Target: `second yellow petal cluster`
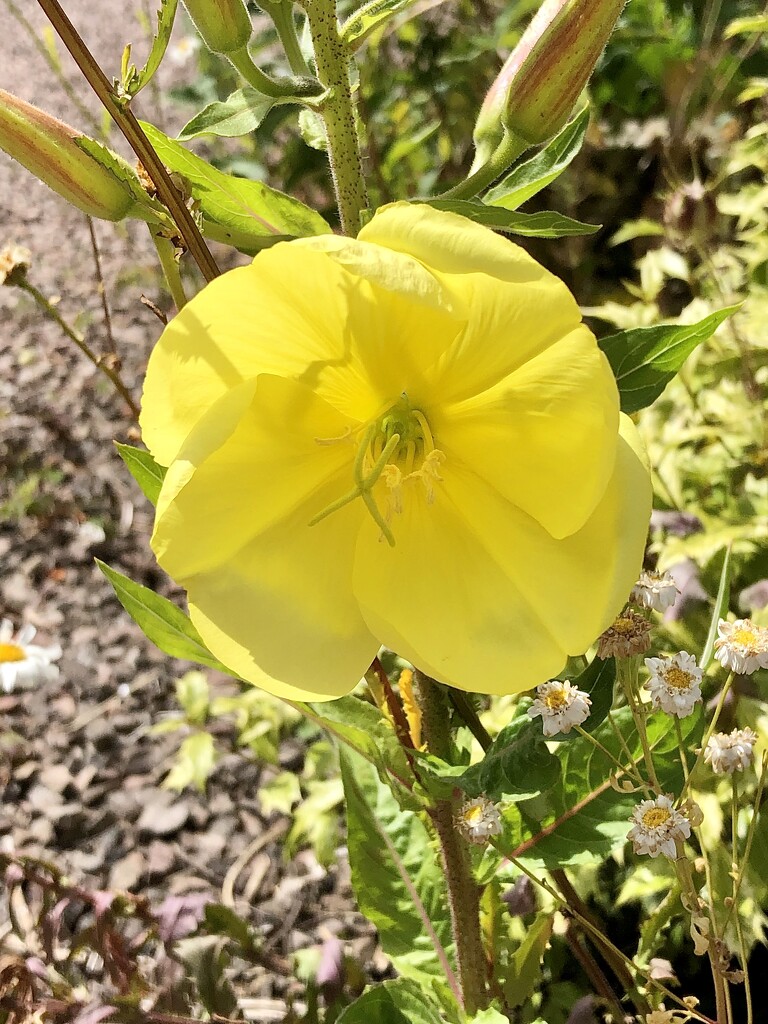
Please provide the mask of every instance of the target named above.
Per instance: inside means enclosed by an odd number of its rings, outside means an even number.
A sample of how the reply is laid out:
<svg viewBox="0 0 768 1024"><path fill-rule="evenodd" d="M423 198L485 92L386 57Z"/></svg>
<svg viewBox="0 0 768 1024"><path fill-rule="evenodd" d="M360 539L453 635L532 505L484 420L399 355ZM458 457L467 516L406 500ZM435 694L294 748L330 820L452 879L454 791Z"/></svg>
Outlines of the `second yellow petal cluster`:
<svg viewBox="0 0 768 1024"><path fill-rule="evenodd" d="M157 461L167 468L152 543L160 563L188 592L191 617L213 653L240 676L284 697L330 699L352 690L383 643L441 682L477 692L498 693L526 690L558 672L569 654L582 653L621 609L640 568L651 502L649 478L634 428L619 412L618 393L609 367L566 287L513 243L461 217L402 202L380 210L356 239L323 236L279 244L208 285L166 328L150 360L143 399L143 437Z"/></svg>

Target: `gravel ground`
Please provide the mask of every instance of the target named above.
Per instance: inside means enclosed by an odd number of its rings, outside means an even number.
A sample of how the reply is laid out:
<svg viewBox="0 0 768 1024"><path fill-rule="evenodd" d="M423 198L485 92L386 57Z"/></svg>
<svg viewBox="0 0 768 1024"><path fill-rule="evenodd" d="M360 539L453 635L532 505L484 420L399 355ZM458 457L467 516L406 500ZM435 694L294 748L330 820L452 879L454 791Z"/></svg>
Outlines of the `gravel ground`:
<svg viewBox="0 0 768 1024"><path fill-rule="evenodd" d="M280 817L263 815L256 794L267 770L237 754L223 758L204 797L189 791L179 797L159 788L178 738L148 735L149 726L174 707L173 686L183 667L158 653L123 612L94 563L95 555L148 586L165 586L148 550L151 510L119 461L111 441L135 439L135 427L125 406L102 377L20 291L0 288L0 616L38 627L40 643L60 642L64 649L59 682L37 690L0 695L0 735L11 730L20 740L0 751L0 850L47 856L79 882L159 896L200 891L217 900L228 871L239 857L244 866L234 885L235 905L267 931L273 951L282 956L335 932L347 941L347 949L366 959L374 953L375 939L351 906L346 865L325 872L308 853L286 864L280 853ZM33 252L29 279L50 298L58 297L61 314L84 330L94 351L110 352L87 220L0 152L0 247L12 240ZM113 225L97 222L95 229L112 316L112 330L127 386L138 400L143 367L161 326L141 299L143 294L163 306L152 247L143 224ZM88 127L23 27L6 9L0 16L0 85L79 127ZM117 73L124 43L135 41L139 57L143 31L122 0L66 0L64 7L110 77ZM154 108L151 95L136 109L172 132L183 122L184 113ZM99 110L68 55L61 52L62 72L97 118ZM265 973L252 984L249 995L282 996L286 980ZM46 21L33 3L23 3L24 14L39 31ZM217 692L228 692L229 682L213 679Z"/></svg>

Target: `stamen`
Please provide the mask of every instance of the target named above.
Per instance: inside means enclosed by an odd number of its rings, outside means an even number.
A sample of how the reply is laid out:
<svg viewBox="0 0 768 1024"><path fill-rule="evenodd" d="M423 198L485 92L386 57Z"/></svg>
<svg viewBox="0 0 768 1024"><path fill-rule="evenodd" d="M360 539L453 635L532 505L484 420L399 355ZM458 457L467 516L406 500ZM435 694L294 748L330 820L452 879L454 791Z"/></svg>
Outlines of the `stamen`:
<svg viewBox="0 0 768 1024"><path fill-rule="evenodd" d="M424 440L425 450L427 454L431 453L435 448L434 442L429 425L424 415L419 410L413 410L412 414L417 421L421 429Z"/></svg>

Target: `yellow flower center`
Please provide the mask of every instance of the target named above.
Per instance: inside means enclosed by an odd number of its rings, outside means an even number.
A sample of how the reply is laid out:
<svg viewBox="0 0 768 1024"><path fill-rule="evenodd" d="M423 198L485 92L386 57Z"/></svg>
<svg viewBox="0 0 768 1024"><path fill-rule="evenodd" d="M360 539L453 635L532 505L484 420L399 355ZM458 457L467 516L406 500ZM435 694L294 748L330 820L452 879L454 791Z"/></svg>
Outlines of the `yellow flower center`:
<svg viewBox="0 0 768 1024"><path fill-rule="evenodd" d="M642 822L644 826L650 829L654 829L658 828L667 822L671 815L670 811L664 808L658 807L654 807L645 812L642 817Z"/></svg>
<svg viewBox="0 0 768 1024"><path fill-rule="evenodd" d="M672 666L664 675L664 682L670 687L682 690L690 688L693 678L691 674L679 668Z"/></svg>
<svg viewBox="0 0 768 1024"><path fill-rule="evenodd" d="M733 630L728 638L729 642L754 651L758 646L757 642L758 638L754 629L747 626L743 626Z"/></svg>
<svg viewBox="0 0 768 1024"><path fill-rule="evenodd" d="M463 812L463 819L466 824L471 826L480 823L483 817L483 809L481 805L476 805Z"/></svg>
<svg viewBox="0 0 768 1024"><path fill-rule="evenodd" d="M26 653L20 646L10 643L0 643L0 663L18 662L26 659Z"/></svg>
<svg viewBox="0 0 768 1024"><path fill-rule="evenodd" d="M559 710L566 705L567 701L566 692L562 687L551 691L544 697L544 702L549 709L554 710Z"/></svg>
<svg viewBox="0 0 768 1024"><path fill-rule="evenodd" d="M620 617L615 620L612 628L617 633L624 636L629 635L635 632L636 626L635 622L632 618L624 617Z"/></svg>
<svg viewBox="0 0 768 1024"><path fill-rule="evenodd" d="M410 481L422 481L428 505L434 501L434 484L442 480L439 469L445 458L444 453L437 449L426 417L423 412L412 407L405 392L399 401L363 430L354 465L354 485L352 489L313 518L308 525L314 525L359 497L363 502L391 546L396 542L388 524L393 514L402 512L403 486ZM384 515L380 510L373 492L380 480L388 490ZM333 439L318 439L318 443L324 444L347 438Z"/></svg>

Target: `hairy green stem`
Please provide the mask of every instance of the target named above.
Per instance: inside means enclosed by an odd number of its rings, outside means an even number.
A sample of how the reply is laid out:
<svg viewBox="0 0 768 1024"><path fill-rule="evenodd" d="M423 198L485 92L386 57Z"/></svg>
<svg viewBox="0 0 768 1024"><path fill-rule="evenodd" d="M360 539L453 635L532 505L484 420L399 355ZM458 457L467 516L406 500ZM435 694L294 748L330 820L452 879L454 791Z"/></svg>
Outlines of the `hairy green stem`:
<svg viewBox="0 0 768 1024"><path fill-rule="evenodd" d="M37 0L40 6L102 104L118 126L154 184L160 199L169 210L189 251L197 263L207 282L219 276L220 270L182 198L172 183L164 166L129 107L119 101L114 89L60 5L59 0Z"/></svg>
<svg viewBox="0 0 768 1024"><path fill-rule="evenodd" d="M356 236L360 226L360 212L367 208L368 202L362 167L348 68L348 54L339 33L336 15L335 0L304 0L313 42L318 75L321 84L327 91L321 110L326 130L329 159L342 230L346 234Z"/></svg>
<svg viewBox="0 0 768 1024"><path fill-rule="evenodd" d="M275 98L306 95L310 96L319 94L322 90L317 80L311 78L299 78L289 77L273 78L258 68L251 57L246 46L241 49L228 53L228 58L245 81L255 89L264 95Z"/></svg>
<svg viewBox="0 0 768 1024"><path fill-rule="evenodd" d="M480 923L480 890L474 878L467 843L455 827L456 800L439 800L429 811L440 842L444 865L459 977L465 1011L469 1016L488 1005L486 956L482 941ZM429 752L446 760L452 756L448 701L444 687L417 670L414 675L414 690L422 715L422 732Z"/></svg>
<svg viewBox="0 0 768 1024"><path fill-rule="evenodd" d="M648 740L643 713L639 706L636 698L638 685L637 672L637 658L616 658L617 676L623 688L628 705L631 711L642 749L646 768L652 787L660 795L661 790Z"/></svg>
<svg viewBox="0 0 768 1024"><path fill-rule="evenodd" d="M299 76L311 76L312 72L304 56L299 43L293 11L293 3L289 0L262 0L260 6L270 17L274 25L293 73Z"/></svg>
<svg viewBox="0 0 768 1024"><path fill-rule="evenodd" d="M175 247L172 241L162 235L152 232L152 237L169 291L178 311L182 309L187 301L186 295L181 278L180 269L175 252Z"/></svg>
<svg viewBox="0 0 768 1024"><path fill-rule="evenodd" d="M516 159L530 147L529 143L516 136L505 134L504 138L489 160L476 171L457 185L438 196L439 199L469 199L476 196L488 187L507 170Z"/></svg>

